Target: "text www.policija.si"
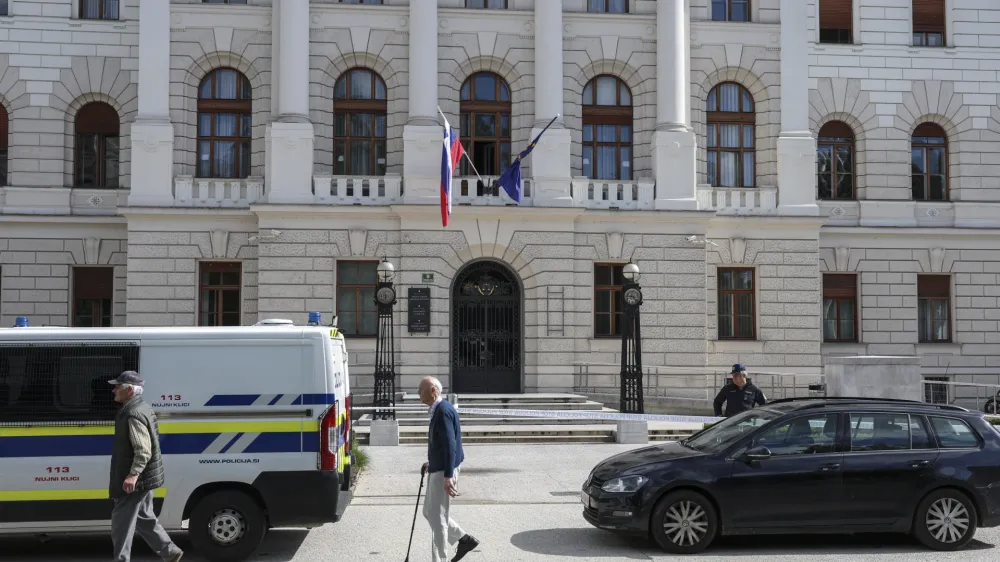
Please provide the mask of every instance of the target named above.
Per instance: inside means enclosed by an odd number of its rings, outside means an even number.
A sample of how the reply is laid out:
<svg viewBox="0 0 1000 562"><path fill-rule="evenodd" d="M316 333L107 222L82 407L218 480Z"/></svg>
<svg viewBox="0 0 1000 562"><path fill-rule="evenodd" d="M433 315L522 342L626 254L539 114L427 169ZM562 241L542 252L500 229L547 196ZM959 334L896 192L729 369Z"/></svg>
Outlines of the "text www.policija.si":
<svg viewBox="0 0 1000 562"><path fill-rule="evenodd" d="M234 459L199 459L199 463L204 464L254 464L259 463L259 459L241 459L238 458Z"/></svg>

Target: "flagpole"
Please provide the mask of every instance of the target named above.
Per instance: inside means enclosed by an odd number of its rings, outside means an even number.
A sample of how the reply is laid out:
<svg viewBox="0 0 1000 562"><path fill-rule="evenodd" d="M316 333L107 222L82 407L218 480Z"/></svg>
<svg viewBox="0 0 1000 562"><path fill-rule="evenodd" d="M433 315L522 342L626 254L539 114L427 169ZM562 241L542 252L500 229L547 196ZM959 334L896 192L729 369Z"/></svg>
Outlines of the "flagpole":
<svg viewBox="0 0 1000 562"><path fill-rule="evenodd" d="M485 182L476 169L471 159L468 155L467 151L463 150L463 155L466 159L479 180L481 183L482 181L485 186ZM442 118L447 122L447 119L438 105L437 109Z"/></svg>

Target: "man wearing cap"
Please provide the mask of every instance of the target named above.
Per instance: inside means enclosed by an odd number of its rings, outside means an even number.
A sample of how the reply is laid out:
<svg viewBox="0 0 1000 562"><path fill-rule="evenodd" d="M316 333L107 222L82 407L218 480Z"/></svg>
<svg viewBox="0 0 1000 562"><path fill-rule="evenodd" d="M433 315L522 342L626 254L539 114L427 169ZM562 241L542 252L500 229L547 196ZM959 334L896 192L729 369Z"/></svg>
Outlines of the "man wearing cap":
<svg viewBox="0 0 1000 562"><path fill-rule="evenodd" d="M748 380L745 367L741 364L734 364L731 372L732 381L724 386L714 400L714 411L716 416L722 416L722 403L726 402L725 417L729 417L752 408L756 405L766 405L766 397L761 390Z"/></svg>
<svg viewBox="0 0 1000 562"><path fill-rule="evenodd" d="M114 441L111 462L109 494L114 503L111 520L114 560L118 562L129 562L133 535L137 532L157 555L170 562L177 562L183 557L183 551L174 544L156 518L153 502L154 491L164 484L164 472L159 442L157 418L153 410L141 397L144 382L136 371L125 371L114 380L108 381L113 387L115 401L123 404L116 415Z"/></svg>

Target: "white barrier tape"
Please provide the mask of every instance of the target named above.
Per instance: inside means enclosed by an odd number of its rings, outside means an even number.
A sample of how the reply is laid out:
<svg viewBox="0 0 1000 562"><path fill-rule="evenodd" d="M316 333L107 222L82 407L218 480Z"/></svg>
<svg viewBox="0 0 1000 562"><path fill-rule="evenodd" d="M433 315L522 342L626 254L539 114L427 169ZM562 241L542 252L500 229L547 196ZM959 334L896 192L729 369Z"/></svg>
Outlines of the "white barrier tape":
<svg viewBox="0 0 1000 562"><path fill-rule="evenodd" d="M585 419L594 419L624 421L688 422L691 423L713 423L726 419L721 417L642 414L569 410L531 410L466 408L459 406L458 411L462 414L503 416L538 418ZM351 408L356 411L394 410L399 411L427 412L427 408L395 407L376 408L372 407Z"/></svg>

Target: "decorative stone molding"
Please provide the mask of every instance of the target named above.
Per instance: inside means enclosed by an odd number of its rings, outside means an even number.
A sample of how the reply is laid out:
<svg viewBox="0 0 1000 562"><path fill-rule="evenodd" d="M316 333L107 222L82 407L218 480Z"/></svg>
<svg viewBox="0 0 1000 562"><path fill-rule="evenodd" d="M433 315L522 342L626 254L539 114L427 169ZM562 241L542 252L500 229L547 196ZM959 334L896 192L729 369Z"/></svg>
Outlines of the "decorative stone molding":
<svg viewBox="0 0 1000 562"><path fill-rule="evenodd" d="M356 257L364 255L367 236L367 229L349 229L349 235L350 249L351 255Z"/></svg>
<svg viewBox="0 0 1000 562"><path fill-rule="evenodd" d="M624 239L623 233L619 232L609 232L607 235L607 242L609 259L617 260L621 259Z"/></svg>
<svg viewBox="0 0 1000 562"><path fill-rule="evenodd" d="M101 239L96 237L89 237L84 239L83 243L84 251L84 260L87 265L97 265L99 261L99 252L101 243Z"/></svg>
<svg viewBox="0 0 1000 562"><path fill-rule="evenodd" d="M849 270L849 266L850 248L844 247L838 247L834 249L836 271L845 272Z"/></svg>
<svg viewBox="0 0 1000 562"><path fill-rule="evenodd" d="M225 230L211 230L210 236L213 258L227 258L227 252L229 232Z"/></svg>
<svg viewBox="0 0 1000 562"><path fill-rule="evenodd" d="M929 251L931 272L940 273L943 271L943 265L945 254L945 249L941 248L931 248Z"/></svg>
<svg viewBox="0 0 1000 562"><path fill-rule="evenodd" d="M731 263L737 264L744 263L746 252L746 240L742 238L730 238L729 240Z"/></svg>

